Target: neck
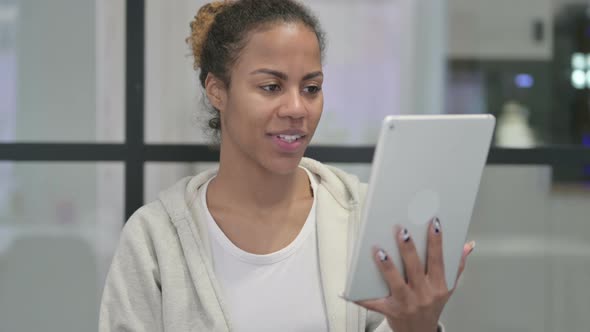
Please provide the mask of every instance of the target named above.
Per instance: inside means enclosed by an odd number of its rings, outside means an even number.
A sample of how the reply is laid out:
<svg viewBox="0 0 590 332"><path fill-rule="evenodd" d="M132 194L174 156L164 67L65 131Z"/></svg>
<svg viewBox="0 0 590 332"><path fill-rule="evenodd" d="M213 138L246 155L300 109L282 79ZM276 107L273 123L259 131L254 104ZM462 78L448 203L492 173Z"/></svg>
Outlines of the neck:
<svg viewBox="0 0 590 332"><path fill-rule="evenodd" d="M216 193L215 197L223 197L224 204L230 204L235 208L266 210L285 207L294 201L301 198L308 198L311 194L308 177L304 170L298 167L294 171L287 174L278 174L272 172L250 159L242 158L234 158L224 154L222 149L220 155L220 162L218 174L210 184L210 189Z"/></svg>

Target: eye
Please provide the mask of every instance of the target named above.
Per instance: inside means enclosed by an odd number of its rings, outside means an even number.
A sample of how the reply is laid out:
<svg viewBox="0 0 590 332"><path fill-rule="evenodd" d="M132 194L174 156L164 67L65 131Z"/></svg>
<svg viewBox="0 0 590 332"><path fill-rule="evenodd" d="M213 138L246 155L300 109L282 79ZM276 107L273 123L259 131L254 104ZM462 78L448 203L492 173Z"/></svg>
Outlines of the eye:
<svg viewBox="0 0 590 332"><path fill-rule="evenodd" d="M265 91L270 92L276 92L280 90L280 86L277 84L268 84L270 85L266 85L259 87Z"/></svg>
<svg viewBox="0 0 590 332"><path fill-rule="evenodd" d="M315 94L322 90L320 86L315 86L311 85L313 86L308 86L304 88L304 92L312 94Z"/></svg>

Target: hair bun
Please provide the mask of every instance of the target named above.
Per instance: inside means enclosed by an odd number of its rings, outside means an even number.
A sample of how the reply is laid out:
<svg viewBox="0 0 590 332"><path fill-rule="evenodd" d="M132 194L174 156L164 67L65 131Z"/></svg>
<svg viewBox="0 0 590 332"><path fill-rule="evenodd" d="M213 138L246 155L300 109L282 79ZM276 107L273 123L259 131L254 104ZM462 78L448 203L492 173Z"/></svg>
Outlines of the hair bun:
<svg viewBox="0 0 590 332"><path fill-rule="evenodd" d="M191 34L185 41L191 46L194 59L194 69L198 69L201 64L201 56L203 48L207 38L208 33L214 21L217 14L221 12L230 4L230 0L226 0L222 1L216 1L203 5L198 11L193 20L190 24Z"/></svg>

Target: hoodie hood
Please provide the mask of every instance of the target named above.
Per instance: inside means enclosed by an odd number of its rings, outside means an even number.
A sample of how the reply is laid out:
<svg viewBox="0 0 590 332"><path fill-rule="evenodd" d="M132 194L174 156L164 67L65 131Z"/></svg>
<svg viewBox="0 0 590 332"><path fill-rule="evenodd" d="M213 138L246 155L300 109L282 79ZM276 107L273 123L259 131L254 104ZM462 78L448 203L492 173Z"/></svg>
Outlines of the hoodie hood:
<svg viewBox="0 0 590 332"><path fill-rule="evenodd" d="M325 188L342 207L348 209L360 203L359 187L360 183L357 177L347 173L335 167L323 164L315 160L308 158L302 158L300 165L308 170L319 178L319 184ZM197 193L199 188L216 174L219 169L215 168L207 170L196 175L183 178L170 188L160 193L159 198L165 203L166 209L172 220L185 216L189 211L190 206L197 200Z"/></svg>
<svg viewBox="0 0 590 332"><path fill-rule="evenodd" d="M198 234L203 245L201 249L206 253L206 257L211 257L209 241L207 233L207 227L204 223L205 217L200 215L205 207L200 207L196 209L190 209L195 204L200 204L197 196L199 188L219 172L217 168L212 168L196 175L183 178L170 188L160 193L159 198L174 225L178 228L181 221L188 220L195 220L196 225L191 225L192 231ZM335 167L327 165L309 158L302 158L300 165L307 169L319 179L318 187L327 192L340 206L346 210L357 210L353 212L359 217L359 206L363 203L364 195L366 191L366 184L361 184L358 178L354 175L349 174ZM192 211L199 211L195 217L191 216Z"/></svg>

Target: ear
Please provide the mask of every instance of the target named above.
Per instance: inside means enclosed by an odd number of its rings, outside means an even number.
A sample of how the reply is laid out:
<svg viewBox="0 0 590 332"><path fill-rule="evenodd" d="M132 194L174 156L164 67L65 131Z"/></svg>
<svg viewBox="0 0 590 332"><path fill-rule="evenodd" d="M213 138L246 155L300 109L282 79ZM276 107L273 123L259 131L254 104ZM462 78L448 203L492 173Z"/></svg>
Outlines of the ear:
<svg viewBox="0 0 590 332"><path fill-rule="evenodd" d="M225 84L218 78L214 75L208 72L205 82L205 90L208 98L212 106L221 112L225 109L227 98L227 90Z"/></svg>

